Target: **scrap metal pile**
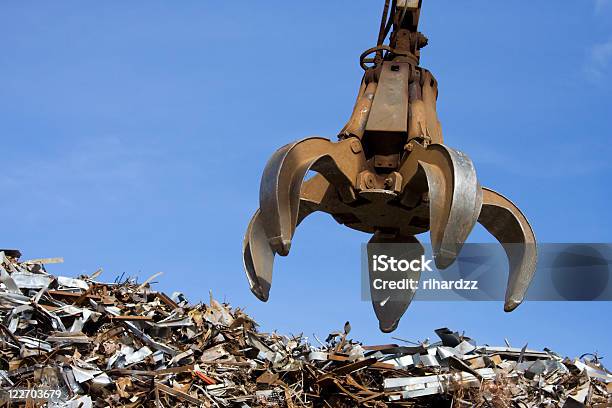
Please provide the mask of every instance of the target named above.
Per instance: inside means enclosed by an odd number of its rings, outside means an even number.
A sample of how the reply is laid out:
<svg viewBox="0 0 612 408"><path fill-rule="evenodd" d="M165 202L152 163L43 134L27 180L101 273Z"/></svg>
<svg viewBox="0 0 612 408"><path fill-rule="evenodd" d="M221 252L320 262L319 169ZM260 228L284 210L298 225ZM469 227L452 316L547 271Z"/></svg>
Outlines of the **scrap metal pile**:
<svg viewBox="0 0 612 408"><path fill-rule="evenodd" d="M47 406L87 408L92 406L157 407L193 406L212 407L417 407L440 406L532 407L609 406L612 402L612 374L601 365L596 355L573 360L563 358L549 350L535 351L524 348L479 346L469 338L446 329L435 330L441 341L401 345L394 344L366 346L349 339L350 325L313 345L304 337L258 332L256 323L242 311L211 299L209 304L190 304L179 292L170 297L151 288L150 279L141 285L130 279L107 283L98 282L99 273L76 278L56 277L47 273L43 264L54 260L19 261L19 251L0 251L0 389L5 397L11 389L61 389L61 398ZM27 403L11 401L11 407Z"/></svg>

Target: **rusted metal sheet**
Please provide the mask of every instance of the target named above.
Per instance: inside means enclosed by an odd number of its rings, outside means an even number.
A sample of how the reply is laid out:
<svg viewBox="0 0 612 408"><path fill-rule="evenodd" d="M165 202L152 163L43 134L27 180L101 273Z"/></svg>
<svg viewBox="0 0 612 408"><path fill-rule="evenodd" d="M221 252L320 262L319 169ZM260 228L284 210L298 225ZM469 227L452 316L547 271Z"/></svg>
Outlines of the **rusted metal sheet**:
<svg viewBox="0 0 612 408"><path fill-rule="evenodd" d="M395 132L405 134L408 130L408 111L409 107L408 92L407 92L410 80L411 65L407 63L402 63L390 61L385 61L380 70L380 77L373 102L370 114L367 121L366 132L379 133Z"/></svg>

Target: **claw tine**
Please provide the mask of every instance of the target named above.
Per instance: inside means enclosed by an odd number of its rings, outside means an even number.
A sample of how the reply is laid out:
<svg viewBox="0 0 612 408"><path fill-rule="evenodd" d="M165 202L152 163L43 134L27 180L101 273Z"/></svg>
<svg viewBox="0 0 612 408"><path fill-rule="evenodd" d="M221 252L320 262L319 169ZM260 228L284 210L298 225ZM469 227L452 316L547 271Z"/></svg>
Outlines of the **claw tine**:
<svg viewBox="0 0 612 408"><path fill-rule="evenodd" d="M347 190L342 187L353 183L362 165L362 160L361 146L358 139L333 143L324 138L312 137L284 146L273 155L265 167L260 186L260 204L262 223L264 227L270 247L279 255L284 256L289 253L292 238L299 219L300 192L306 173L311 169L319 172L332 181L340 193Z"/></svg>
<svg viewBox="0 0 612 408"><path fill-rule="evenodd" d="M297 222L299 206L299 199L300 187L307 172L312 165L322 154L322 145L330 143L326 139L318 138L311 138L284 146L273 155L267 164L261 180L260 191L260 205L263 223L270 245L276 253L284 256L289 253L292 238Z"/></svg>
<svg viewBox="0 0 612 408"><path fill-rule="evenodd" d="M247 228L247 231L243 243L243 261L244 267L249 284L251 290L256 297L263 301L267 301L269 297L269 293L271 286L275 254L274 250L270 247L262 219L261 210L258 209L253 216ZM313 212L317 211L323 201L327 202L326 193L330 186L326 179L319 175L317 175L302 184L303 190L300 194L298 224L305 218Z"/></svg>
<svg viewBox="0 0 612 408"><path fill-rule="evenodd" d="M275 152L266 165L262 177L260 185L260 208L264 210L260 212L265 230L267 234L267 239L276 252L282 255L288 254L290 247L291 235L292 204L296 204L291 200L290 189L291 179L283 182L281 180L283 177L282 172L288 153L294 145L289 144L282 147Z"/></svg>
<svg viewBox="0 0 612 408"><path fill-rule="evenodd" d="M483 205L478 221L503 245L509 261L509 274L504 307L505 311L510 312L520 305L535 274L537 259L537 253L535 235L527 219L521 212L509 199L494 191L483 187Z"/></svg>
<svg viewBox="0 0 612 408"><path fill-rule="evenodd" d="M431 145L428 152L419 157L419 164L426 174L429 189L431 238L437 267L444 270L453 263L476 222L482 205L482 194L472 161L463 153L442 145Z"/></svg>
<svg viewBox="0 0 612 408"><path fill-rule="evenodd" d="M376 252L372 245L368 245L368 262L371 296L372 304L382 332L389 333L396 329L401 318L412 301L416 291L409 288L405 290L381 289L378 290L374 288L374 280L381 277L380 273L373 271L372 265L369 261ZM399 236L376 233L369 242L369 244L399 243L414 244L419 244L419 241L413 236ZM413 259L420 258L424 253L424 248L420 245L410 245L403 249L401 255L402 259ZM394 280L411 279L418 282L420 278L420 271L395 272L396 276L388 276Z"/></svg>
<svg viewBox="0 0 612 408"><path fill-rule="evenodd" d="M260 210L257 210L249 223L243 243L243 259L244 267L251 290L254 295L264 302L268 300L271 286L274 257L274 253L270 247L261 221Z"/></svg>

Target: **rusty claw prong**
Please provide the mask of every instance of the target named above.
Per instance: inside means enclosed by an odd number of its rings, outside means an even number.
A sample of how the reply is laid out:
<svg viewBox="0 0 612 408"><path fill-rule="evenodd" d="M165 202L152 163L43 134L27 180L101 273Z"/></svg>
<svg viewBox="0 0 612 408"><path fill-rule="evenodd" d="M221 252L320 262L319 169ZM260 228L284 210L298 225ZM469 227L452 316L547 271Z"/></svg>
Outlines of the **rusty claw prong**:
<svg viewBox="0 0 612 408"><path fill-rule="evenodd" d="M478 220L499 242L503 244L509 261L509 274L504 307L505 311L510 312L520 305L535 274L537 259L536 239L533 231L525 216L510 200L498 193L488 188L483 188L483 205Z"/></svg>
<svg viewBox="0 0 612 408"><path fill-rule="evenodd" d="M272 275L274 259L274 253L270 247L261 221L261 215L260 210L257 210L249 223L243 243L243 263L251 291L256 297L264 302L268 300L272 279Z"/></svg>
<svg viewBox="0 0 612 408"><path fill-rule="evenodd" d="M272 282L273 266L276 252L270 245L270 240L266 232L261 211L259 208L253 216L247 228L243 243L243 263L251 291L256 297L264 302L268 300ZM302 184L298 204L298 209L295 223L292 232L302 220L312 213L326 206L337 206L341 203L335 190L324 177L318 174Z"/></svg>
<svg viewBox="0 0 612 408"><path fill-rule="evenodd" d="M416 290L409 287L403 290L384 289L376 289L374 280L380 277L380 273L374 273L371 263L368 262L369 269L370 293L373 307L377 318L379 322L379 327L382 332L389 333L396 329L401 318L412 301L415 294ZM403 259L419 259L425 252L424 248L414 236L403 236L395 234L387 234L378 232L373 235L368 244L409 244L402 247L402 255ZM421 273L420 270L410 270L403 272L397 272L393 273L393 279L398 280L406 279L408 281L419 282ZM373 245L368 245L368 260L375 254L375 250L370 253Z"/></svg>
<svg viewBox="0 0 612 408"><path fill-rule="evenodd" d="M482 205L482 193L472 161L465 154L461 152L440 144L435 144L424 147L417 143L413 143L412 152L399 171L406 183L404 199L411 199L411 185L422 185L426 180L429 206L430 231L436 266L441 269L447 268L453 263L476 222Z"/></svg>
<svg viewBox="0 0 612 408"><path fill-rule="evenodd" d="M348 202L355 200L354 183L358 174L363 168L365 164L365 159L359 140L354 139L333 143L323 138L309 138L284 146L274 154L265 167L260 186L260 206L263 225L271 248L282 257L289 253L291 242L297 223L299 207L299 196L305 175L310 170L318 172L334 185L343 199Z"/></svg>

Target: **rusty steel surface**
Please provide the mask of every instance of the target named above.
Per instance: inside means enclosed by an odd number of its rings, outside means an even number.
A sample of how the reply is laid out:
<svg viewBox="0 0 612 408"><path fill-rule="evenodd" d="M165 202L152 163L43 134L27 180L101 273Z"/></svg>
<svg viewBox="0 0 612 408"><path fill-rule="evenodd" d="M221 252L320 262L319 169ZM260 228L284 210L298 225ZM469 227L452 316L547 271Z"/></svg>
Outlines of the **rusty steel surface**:
<svg viewBox="0 0 612 408"><path fill-rule="evenodd" d="M524 244L521 251L507 250L510 269L504 309L512 312L522 301L534 275L537 258L534 233L526 218L510 200L491 190L480 186L473 163L467 155L444 144L441 127L436 111L438 83L430 72L419 66L420 50L427 45L427 38L417 30L422 1L392 1L386 0L377 46L361 54L360 63L365 71L351 117L339 134L337 143L316 136L288 144L276 151L265 167L260 186L260 207L249 224L243 245L244 265L252 292L263 301L268 300L275 254L288 256L295 229L304 218L314 211L328 212L339 224L373 235L371 242L417 243L416 235L430 231L436 266L442 270L453 263L476 222L480 222L500 243ZM383 305L372 301L382 331L393 332L415 293L407 293L404 300ZM310 170L319 173L307 180L303 179ZM383 44L389 35L389 45Z"/></svg>

